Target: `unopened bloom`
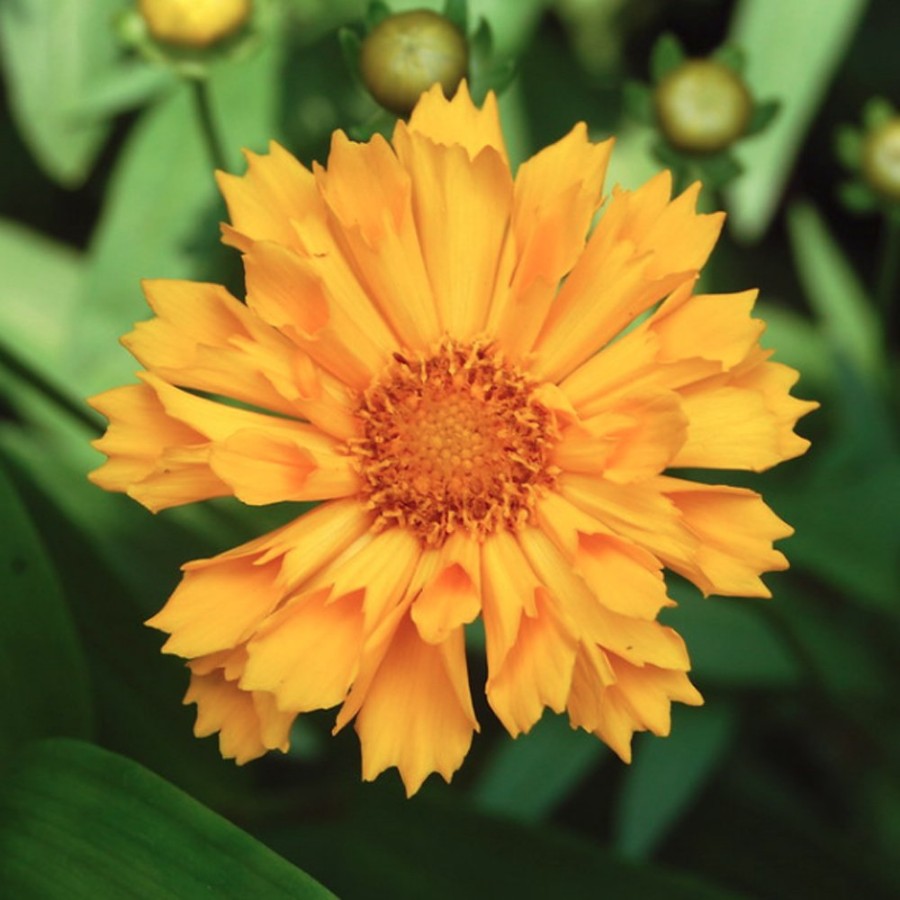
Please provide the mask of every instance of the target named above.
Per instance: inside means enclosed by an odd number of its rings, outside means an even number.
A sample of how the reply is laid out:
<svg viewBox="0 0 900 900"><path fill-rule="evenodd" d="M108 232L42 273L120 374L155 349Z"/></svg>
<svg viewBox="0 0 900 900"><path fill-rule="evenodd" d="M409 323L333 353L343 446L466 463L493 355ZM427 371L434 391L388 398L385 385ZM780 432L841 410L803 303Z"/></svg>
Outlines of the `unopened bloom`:
<svg viewBox="0 0 900 900"><path fill-rule="evenodd" d="M251 12L251 0L138 0L138 8L152 36L157 40L171 44L197 48L206 47L232 34L245 24Z"/></svg>
<svg viewBox="0 0 900 900"><path fill-rule="evenodd" d="M306 168L275 143L266 155L249 154L245 176L218 175L231 217L223 239L244 254L246 306L216 284L155 280L144 285L156 318L138 325L124 343L145 368L138 384L110 390L92 402L112 423L97 445L110 459L91 478L156 510L214 497L233 496L247 504L323 501L290 524L213 558L189 562L177 590L149 624L169 634L164 650L188 660L199 735L218 732L222 753L241 762L288 745L291 724L303 712L338 706L337 730L355 719L366 780L396 765L410 794L435 770L450 780L477 731L464 646L465 627L481 617L486 639L488 705L513 736L530 729L548 706L606 742L627 761L633 731L669 732L671 701L700 704L681 636L657 620L669 600L662 572L668 566L709 594L769 596L759 574L788 565L771 543L791 532L751 490L686 480L679 467L761 470L806 451L792 426L812 405L788 396L797 375L758 347L763 324L750 316L756 292L695 296L694 283L720 232L723 216L696 213L697 184L673 199L668 172L635 191L614 190L592 232L612 142L591 143L582 124L511 173L493 95L479 111L463 85L451 102L433 87L388 142L377 135L361 145L336 132L326 167Z"/></svg>

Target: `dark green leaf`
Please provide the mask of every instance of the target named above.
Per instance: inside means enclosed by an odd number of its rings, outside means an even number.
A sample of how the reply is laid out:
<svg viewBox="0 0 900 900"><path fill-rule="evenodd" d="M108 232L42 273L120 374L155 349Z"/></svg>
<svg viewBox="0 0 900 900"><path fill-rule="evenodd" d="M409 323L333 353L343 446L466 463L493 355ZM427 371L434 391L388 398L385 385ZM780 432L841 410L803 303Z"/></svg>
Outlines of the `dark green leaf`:
<svg viewBox="0 0 900 900"><path fill-rule="evenodd" d="M364 19L364 23L368 33L392 14L391 8L385 3L380 0L371 0L366 9Z"/></svg>
<svg viewBox="0 0 900 900"><path fill-rule="evenodd" d="M0 630L0 718L3 724L0 734L0 763L5 763L19 745L31 738L56 735L86 736L90 733L92 713L87 671L82 648L53 567L4 466L0 465L0 518L3 522L4 538L0 555L0 596L3 600L3 624Z"/></svg>
<svg viewBox="0 0 900 900"><path fill-rule="evenodd" d="M21 900L99 900L122 897L165 900L205 896L243 900L252 897L315 900L334 897L328 890L241 830L136 763L90 745L65 739L35 743L20 759L0 793L0 895Z"/></svg>
<svg viewBox="0 0 900 900"><path fill-rule="evenodd" d="M451 21L460 31L464 35L468 35L468 0L444 0L443 13L444 17Z"/></svg>
<svg viewBox="0 0 900 900"><path fill-rule="evenodd" d="M880 325L870 300L852 267L816 209L811 204L798 202L788 209L788 231L796 266L808 300L833 351L850 365L866 380L879 382L886 377Z"/></svg>
<svg viewBox="0 0 900 900"><path fill-rule="evenodd" d="M356 795L353 802L331 810L307 824L268 831L263 836L267 843L334 889L343 900L368 900L374 896L402 900L515 897L519 900L608 896L623 900L735 900L735 896L686 875L624 862L595 844L552 829L538 829L418 798L410 803L399 799L396 787L375 785Z"/></svg>
<svg viewBox="0 0 900 900"><path fill-rule="evenodd" d="M625 855L632 858L642 858L650 855L703 788L717 768L735 733L736 718L731 708L721 705L708 705L699 709L673 708L672 734L664 740L643 735L636 739L635 758L625 777L616 818L616 844Z"/></svg>
<svg viewBox="0 0 900 900"><path fill-rule="evenodd" d="M96 0L90 3L73 0L7 0L0 4L0 58L9 90L11 107L21 134L39 164L50 177L68 186L76 186L86 178L108 132L108 122L85 114L85 103L95 82L104 79L113 69L118 52L109 20L120 7L119 0Z"/></svg>
<svg viewBox="0 0 900 900"><path fill-rule="evenodd" d="M729 226L741 239L754 240L762 236L775 214L784 188L791 174L796 156L865 9L865 0L832 0L826 16L819 4L790 3L790 14L786 14L785 0L740 0L734 15L728 39L743 48L747 56L746 80L754 96L777 99L783 102L783 110L765 132L753 140L739 144L735 151L747 172L729 188Z"/></svg>
<svg viewBox="0 0 900 900"><path fill-rule="evenodd" d="M362 43L362 40L357 31L349 27L343 27L338 30L337 34L338 40L342 54L348 69L355 79L359 80L359 56Z"/></svg>
<svg viewBox="0 0 900 900"><path fill-rule="evenodd" d="M651 126L656 120L656 116L653 99L653 92L646 84L632 80L625 82L623 90L623 100L626 110L630 116L642 124Z"/></svg>
<svg viewBox="0 0 900 900"><path fill-rule="evenodd" d="M685 638L692 661L692 679L703 693L712 685L727 685L737 687L779 687L796 682L799 672L796 660L775 629L774 623L768 618L764 600L710 597L702 599L695 589L678 579L672 578L670 589L679 606L663 612L663 619Z"/></svg>
<svg viewBox="0 0 900 900"><path fill-rule="evenodd" d="M650 59L650 76L654 84L657 84L668 74L683 63L686 58L684 50L678 38L673 33L665 33L658 38L652 49Z"/></svg>
<svg viewBox="0 0 900 900"><path fill-rule="evenodd" d="M867 131L877 129L892 119L897 114L892 104L883 97L873 97L864 105L862 113L862 119L864 126Z"/></svg>
<svg viewBox="0 0 900 900"><path fill-rule="evenodd" d="M725 43L716 49L712 55L712 58L731 69L739 75L742 75L746 67L746 54L740 46L730 43Z"/></svg>
<svg viewBox="0 0 900 900"><path fill-rule="evenodd" d="M743 173L743 168L731 151L724 151L714 155L705 157L697 157L695 163L705 187L712 189L718 189L730 183Z"/></svg>
<svg viewBox="0 0 900 900"><path fill-rule="evenodd" d="M863 135L858 128L848 125L842 125L837 130L835 136L835 150L839 160L848 170L857 171L860 165L862 156Z"/></svg>
<svg viewBox="0 0 900 900"><path fill-rule="evenodd" d="M777 100L769 100L756 103L754 107L744 133L745 137L753 136L760 133L766 129L779 113L782 107L781 101Z"/></svg>
<svg viewBox="0 0 900 900"><path fill-rule="evenodd" d="M867 185L859 181L854 180L840 184L837 191L840 200L847 210L858 215L864 215L877 212L881 205L881 201Z"/></svg>
<svg viewBox="0 0 900 900"><path fill-rule="evenodd" d="M606 747L594 736L571 727L564 716L551 715L548 711L528 734L519 736L515 741L503 741L496 749L492 758L483 769L474 790L475 802L486 811L510 815L521 821L538 821L547 816L570 795L606 754Z"/></svg>

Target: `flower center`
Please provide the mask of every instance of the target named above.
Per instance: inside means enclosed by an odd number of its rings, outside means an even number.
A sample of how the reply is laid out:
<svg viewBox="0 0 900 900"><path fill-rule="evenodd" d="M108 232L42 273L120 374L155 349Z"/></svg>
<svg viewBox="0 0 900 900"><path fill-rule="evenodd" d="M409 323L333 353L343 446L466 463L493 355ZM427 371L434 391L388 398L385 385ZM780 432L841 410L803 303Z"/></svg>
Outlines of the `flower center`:
<svg viewBox="0 0 900 900"><path fill-rule="evenodd" d="M432 354L409 359L398 354L383 375L366 393L358 413L364 424L364 436L350 444L364 482L363 494L378 515L376 527L399 525L413 530L427 546L440 546L450 534L462 528L480 540L500 527L516 530L527 522L540 491L553 484L557 470L548 464L548 454L558 435L553 414L535 398L536 384L483 343L460 344L447 338Z"/></svg>

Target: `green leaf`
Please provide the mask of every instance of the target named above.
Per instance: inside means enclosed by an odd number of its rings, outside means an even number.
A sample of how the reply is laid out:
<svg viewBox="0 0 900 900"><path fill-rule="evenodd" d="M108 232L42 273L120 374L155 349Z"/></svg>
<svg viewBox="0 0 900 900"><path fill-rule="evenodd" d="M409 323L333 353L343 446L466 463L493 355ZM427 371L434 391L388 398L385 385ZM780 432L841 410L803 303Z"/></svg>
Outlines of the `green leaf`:
<svg viewBox="0 0 900 900"><path fill-rule="evenodd" d="M622 900L735 900L734 895L684 874L624 862L597 844L554 829L539 829L417 797L412 803L401 800L396 785L373 785L357 792L352 801L303 825L265 830L265 842L332 887L343 900L366 900L374 896L402 900L457 900L461 898L513 897L522 900L607 896Z"/></svg>
<svg viewBox="0 0 900 900"><path fill-rule="evenodd" d="M620 797L615 821L616 845L626 857L638 859L650 856L716 771L736 731L736 717L729 707L709 704L699 709L673 708L672 734L664 739L642 736L638 738L635 759L626 774Z"/></svg>
<svg viewBox="0 0 900 900"><path fill-rule="evenodd" d="M725 43L715 50L711 58L721 63L731 69L738 75L742 75L746 67L746 55L743 48L731 43Z"/></svg>
<svg viewBox="0 0 900 900"><path fill-rule="evenodd" d="M118 52L109 20L120 7L120 0L95 0L87 4L79 0L17 0L0 4L0 54L9 91L11 109L22 136L38 163L51 178L67 186L76 187L86 178L110 128L105 120L84 114L84 104L93 84L113 70Z"/></svg>
<svg viewBox="0 0 900 900"><path fill-rule="evenodd" d="M635 120L644 125L652 125L656 120L656 115L654 107L652 90L644 83L628 79L623 86L623 103L628 114Z"/></svg>
<svg viewBox="0 0 900 900"><path fill-rule="evenodd" d="M782 108L782 104L780 100L769 100L767 101L757 102L754 107L744 133L744 137L749 137L760 133L766 129L779 113Z"/></svg>
<svg viewBox="0 0 900 900"><path fill-rule="evenodd" d="M825 14L820 4L786 3L782 0L743 0L737 6L728 38L743 47L747 56L746 80L754 95L782 100L782 111L768 129L756 139L742 143L735 149L746 171L728 190L729 226L740 239L756 240L766 231L775 212L801 146L866 6L865 0L832 0Z"/></svg>
<svg viewBox="0 0 900 900"><path fill-rule="evenodd" d="M883 97L874 97L867 101L862 110L862 119L864 127L868 131L876 129L882 126L892 119L897 114L892 104Z"/></svg>
<svg viewBox="0 0 900 900"><path fill-rule="evenodd" d="M707 157L695 157L695 165L705 186L709 189L718 189L733 181L742 174L743 168L730 149Z"/></svg>
<svg viewBox="0 0 900 900"><path fill-rule="evenodd" d="M182 85L171 97L147 111L136 125L120 155L108 189L99 224L92 238L84 292L72 331L70 344L60 363L79 373L78 390L87 395L130 380L137 365L117 341L137 320L149 317L149 311L142 298L139 285L141 278L195 278L241 285L239 254L220 245L218 224L227 213L215 185L213 170L188 88ZM240 147L264 151L270 139L277 136L274 124L277 115L279 50L273 46L241 63L217 68L210 85L215 116L223 136L223 144L235 170L241 170Z"/></svg>
<svg viewBox="0 0 900 900"><path fill-rule="evenodd" d="M392 8L380 0L371 0L366 9L364 19L367 33L369 32L392 14Z"/></svg>
<svg viewBox="0 0 900 900"><path fill-rule="evenodd" d="M444 0L444 4L442 14L457 27L464 36L468 34L468 0Z"/></svg>
<svg viewBox="0 0 900 900"><path fill-rule="evenodd" d="M840 201L848 211L857 215L864 215L877 212L881 206L881 200L866 184L860 181L853 180L840 184L837 191Z"/></svg>
<svg viewBox="0 0 900 900"><path fill-rule="evenodd" d="M35 743L21 758L0 793L0 894L19 900L96 900L128 896L148 900L207 896L240 900L252 897L318 900L335 896L317 882L236 827L162 779L125 758L77 741L57 740Z"/></svg>
<svg viewBox="0 0 900 900"><path fill-rule="evenodd" d="M846 168L852 171L858 170L862 159L863 135L857 127L849 125L842 125L837 130L835 136L835 149L837 157Z"/></svg>
<svg viewBox="0 0 900 900"><path fill-rule="evenodd" d="M703 693L711 685L747 688L776 688L796 683L799 674L797 662L767 614L764 600L710 597L703 599L695 589L682 580L672 577L670 581L670 594L678 601L679 607L662 611L661 618L686 640L692 663L692 679Z"/></svg>
<svg viewBox="0 0 900 900"><path fill-rule="evenodd" d="M684 50L678 38L673 33L665 33L658 38L651 51L650 60L650 74L653 84L657 84L668 74L683 63L686 58Z"/></svg>
<svg viewBox="0 0 900 900"><path fill-rule="evenodd" d="M594 736L570 726L566 717L546 713L530 732L514 740L501 742L483 770L474 789L474 798L477 805L485 811L509 815L521 821L538 821L544 818L563 802L606 755L606 746Z"/></svg>
<svg viewBox="0 0 900 900"><path fill-rule="evenodd" d="M0 732L0 764L4 764L19 745L32 738L57 735L88 736L91 730L92 711L86 665L80 641L63 597L56 574L39 537L4 467L0 465L0 516L4 524L4 538L0 552L0 595L3 599L3 624L0 630L0 718L4 724Z"/></svg>
<svg viewBox="0 0 900 900"><path fill-rule="evenodd" d="M808 301L833 352L851 366L868 382L879 382L886 376L880 325L872 304L857 276L817 210L810 203L798 202L789 207L787 221L792 253Z"/></svg>
<svg viewBox="0 0 900 900"><path fill-rule="evenodd" d="M359 67L359 59L362 43L362 39L355 29L348 27L343 27L338 29L337 36L342 55L349 71L355 79L360 80Z"/></svg>

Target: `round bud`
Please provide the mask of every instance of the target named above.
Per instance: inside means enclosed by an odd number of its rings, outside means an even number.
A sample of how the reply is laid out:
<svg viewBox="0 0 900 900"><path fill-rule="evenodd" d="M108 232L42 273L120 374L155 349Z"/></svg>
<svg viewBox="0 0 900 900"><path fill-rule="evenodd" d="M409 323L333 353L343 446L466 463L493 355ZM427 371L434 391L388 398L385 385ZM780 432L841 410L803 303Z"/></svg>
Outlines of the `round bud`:
<svg viewBox="0 0 900 900"><path fill-rule="evenodd" d="M869 186L879 194L895 202L900 202L900 117L895 117L869 132L865 137L862 152L862 172Z"/></svg>
<svg viewBox="0 0 900 900"><path fill-rule="evenodd" d="M468 47L465 37L453 23L439 14L424 9L389 16L377 25L363 40L359 59L360 71L366 87L379 104L399 115L406 115L413 109L421 94L437 82L441 85L445 95L451 96L468 72Z"/></svg>
<svg viewBox="0 0 900 900"><path fill-rule="evenodd" d="M669 142L680 150L696 153L713 153L727 148L743 135L751 117L753 102L749 91L737 73L722 63L710 60L690 60L678 66L667 74L654 91L654 102L661 130Z"/></svg>
<svg viewBox="0 0 900 900"><path fill-rule="evenodd" d="M252 0L138 0L138 7L152 37L161 42L184 47L199 48L206 47L232 34L245 24L251 12Z"/></svg>

